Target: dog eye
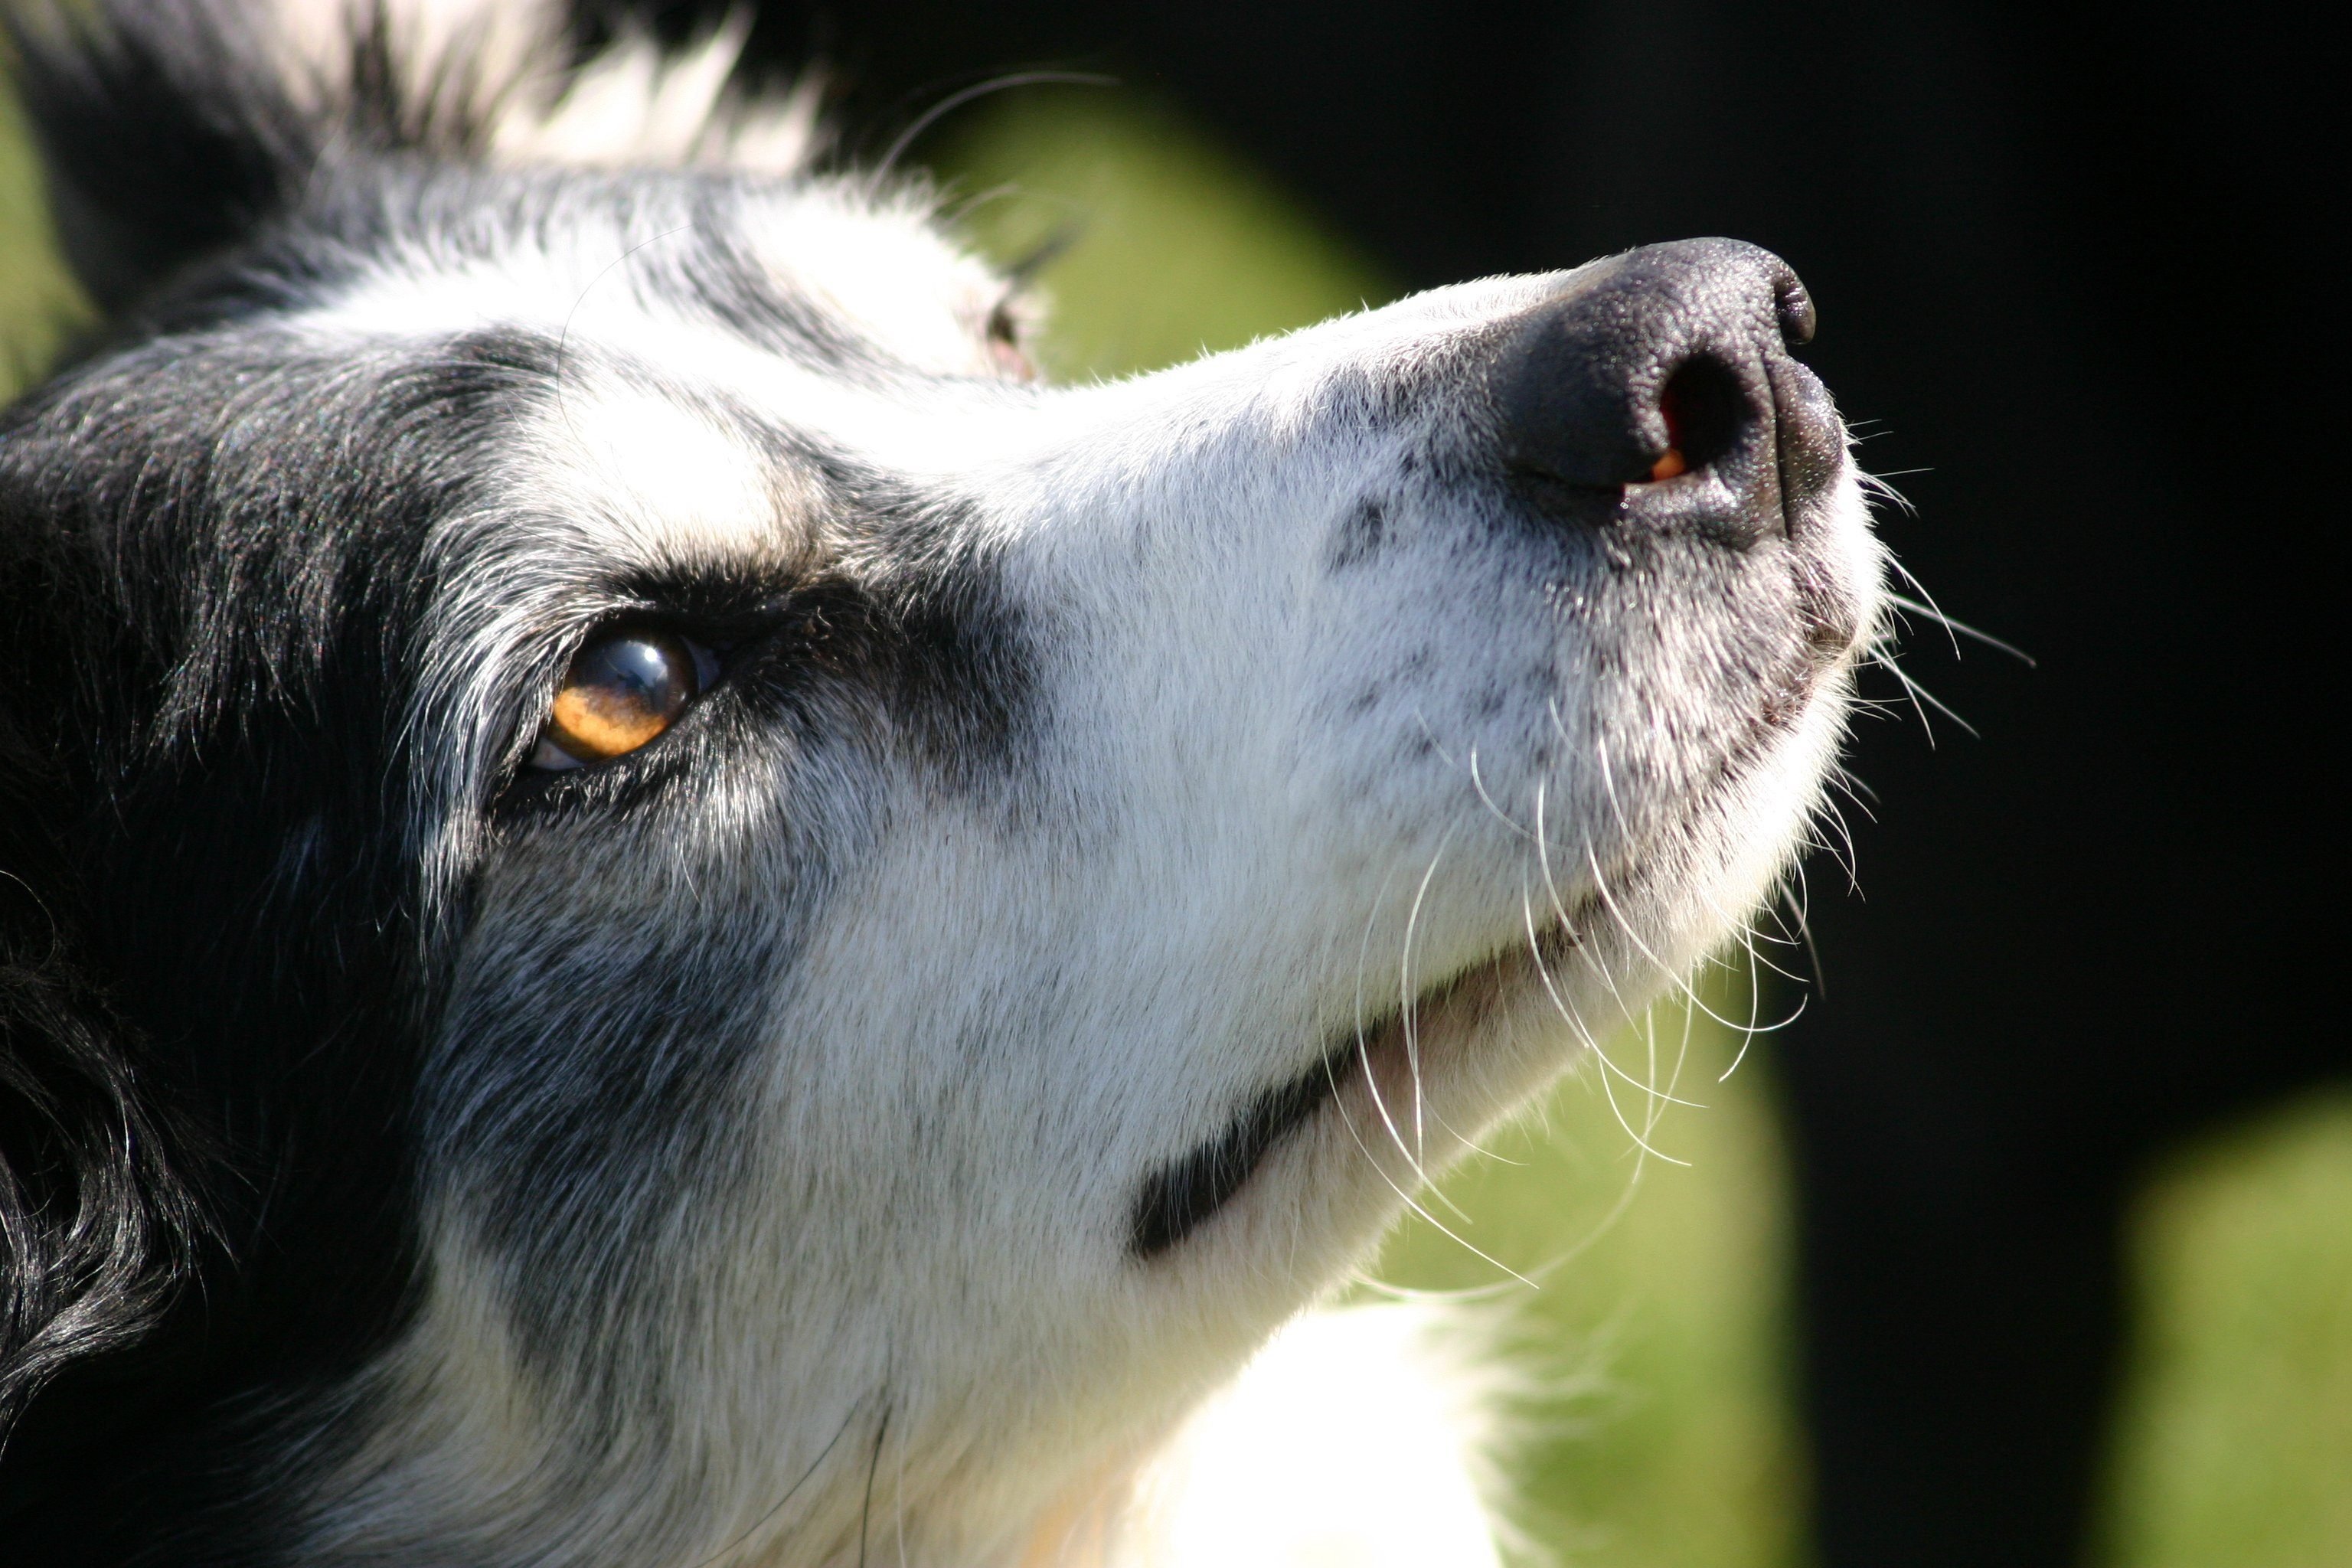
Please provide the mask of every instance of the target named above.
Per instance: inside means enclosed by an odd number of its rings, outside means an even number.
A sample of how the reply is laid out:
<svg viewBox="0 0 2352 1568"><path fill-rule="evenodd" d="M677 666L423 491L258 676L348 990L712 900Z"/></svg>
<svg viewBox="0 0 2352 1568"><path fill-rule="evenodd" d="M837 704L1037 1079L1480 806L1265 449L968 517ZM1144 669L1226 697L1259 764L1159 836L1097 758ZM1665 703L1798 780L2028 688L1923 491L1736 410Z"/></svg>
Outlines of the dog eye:
<svg viewBox="0 0 2352 1568"><path fill-rule="evenodd" d="M607 635L591 641L574 657L529 764L548 771L570 769L614 758L644 746L668 730L716 671L710 657L680 637L667 632L640 628Z"/></svg>
<svg viewBox="0 0 2352 1568"><path fill-rule="evenodd" d="M1034 380L1036 374L1034 364L1022 346L1020 325L1009 300L1000 302L992 310L985 325L985 336L991 359L1000 371L1019 380Z"/></svg>

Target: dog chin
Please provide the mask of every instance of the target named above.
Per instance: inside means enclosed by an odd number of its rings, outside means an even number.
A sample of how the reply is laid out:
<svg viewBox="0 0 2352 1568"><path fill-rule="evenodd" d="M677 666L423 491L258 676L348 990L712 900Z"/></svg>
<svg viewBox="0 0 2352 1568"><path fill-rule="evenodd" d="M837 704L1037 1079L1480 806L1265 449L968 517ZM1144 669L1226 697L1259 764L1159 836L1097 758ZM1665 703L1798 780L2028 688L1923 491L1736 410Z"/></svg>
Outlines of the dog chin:
<svg viewBox="0 0 2352 1568"><path fill-rule="evenodd" d="M1544 887L1522 910L1521 930L1485 956L1452 972L1411 999L1339 1031L1301 1071L1244 1100L1217 1133L1147 1178L1136 1205L1129 1248L1140 1259L1165 1267L1231 1268L1233 1252L1268 1248L1297 1258L1306 1232L1328 1226L1341 1267L1413 1199L1413 1189L1460 1160L1493 1124L1528 1106L1553 1079L1637 1019L1652 1000L1729 942L1783 877L1819 805L1819 781L1843 727L1853 671L1875 609L1858 600L1834 648L1815 638L1790 658L1790 679L1764 691L1722 770L1649 842L1625 849L1571 888Z"/></svg>

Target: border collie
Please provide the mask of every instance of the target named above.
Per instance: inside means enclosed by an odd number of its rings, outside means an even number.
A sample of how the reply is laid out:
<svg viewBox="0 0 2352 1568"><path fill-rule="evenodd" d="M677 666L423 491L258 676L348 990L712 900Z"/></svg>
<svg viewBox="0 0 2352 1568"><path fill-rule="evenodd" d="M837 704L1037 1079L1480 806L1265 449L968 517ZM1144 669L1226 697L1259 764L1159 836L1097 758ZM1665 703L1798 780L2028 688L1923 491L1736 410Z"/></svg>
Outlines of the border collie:
<svg viewBox="0 0 2352 1568"><path fill-rule="evenodd" d="M1776 258L1720 239L1651 247L1563 273L1469 283L1121 383L1049 388L1029 374L1023 291L955 244L921 183L816 168L807 102L730 89L731 34L668 58L640 41L579 61L547 18L489 0L61 0L14 14L17 78L71 262L109 325L0 422L0 1026L8 1448L0 1528L11 1563L701 1567L1275 1560L1492 1562L1448 1400L1377 1317L1282 1326L1330 1293L1415 1188L1732 932L1782 875L1816 808L1878 615L1880 560L1833 405L1793 358L1812 308ZM1234 1529L1220 1483L1284 1501Z"/></svg>

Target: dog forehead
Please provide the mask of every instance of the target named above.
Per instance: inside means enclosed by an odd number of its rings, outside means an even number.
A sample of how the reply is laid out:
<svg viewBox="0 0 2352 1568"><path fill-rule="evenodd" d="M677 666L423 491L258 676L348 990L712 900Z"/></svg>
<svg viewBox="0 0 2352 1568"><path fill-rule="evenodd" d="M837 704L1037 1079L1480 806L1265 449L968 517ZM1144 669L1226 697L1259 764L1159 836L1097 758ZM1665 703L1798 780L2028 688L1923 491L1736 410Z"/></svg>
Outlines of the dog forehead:
<svg viewBox="0 0 2352 1568"><path fill-rule="evenodd" d="M989 267L940 231L926 195L910 187L878 192L835 178L765 179L657 171L623 176L567 171L468 172L400 200L392 237L294 312L303 326L330 335L401 336L422 341L486 330L525 329L563 342L599 343L655 364L727 359L719 341L832 374L862 363L949 376L992 374L984 330L1003 287ZM336 238L327 247L348 264L352 247Z"/></svg>
<svg viewBox="0 0 2352 1568"><path fill-rule="evenodd" d="M541 395L517 400L518 417L498 441L507 497L614 565L690 570L787 563L803 556L823 513L821 485L796 448L859 447L941 395L960 402L999 383L985 333L1004 284L937 228L923 194L828 179L767 180L669 171L625 175L475 171L410 194L394 239L293 310L296 330L327 349L392 344L402 353L452 342L529 342Z"/></svg>
<svg viewBox="0 0 2352 1568"><path fill-rule="evenodd" d="M520 445L518 480L533 510L558 511L611 564L666 571L788 564L804 554L822 517L822 498L812 474L761 446L745 423L693 393L607 373L582 375L535 413Z"/></svg>

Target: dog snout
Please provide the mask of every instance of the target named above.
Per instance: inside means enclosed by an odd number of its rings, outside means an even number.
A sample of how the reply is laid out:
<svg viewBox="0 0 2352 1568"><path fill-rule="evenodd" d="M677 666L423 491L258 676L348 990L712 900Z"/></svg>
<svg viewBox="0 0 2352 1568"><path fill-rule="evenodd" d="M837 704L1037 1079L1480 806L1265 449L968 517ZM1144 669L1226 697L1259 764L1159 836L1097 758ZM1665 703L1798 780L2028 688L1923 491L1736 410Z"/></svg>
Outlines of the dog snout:
<svg viewBox="0 0 2352 1568"><path fill-rule="evenodd" d="M1692 530L1743 549L1773 533L1794 535L1840 471L1844 430L1824 388L1790 353L1813 334L1813 304L1791 268L1770 252L1735 240L1700 239L1644 247L1571 273L1558 295L1521 317L1497 341L1487 373L1500 461L1514 488L1546 517L1596 525Z"/></svg>

